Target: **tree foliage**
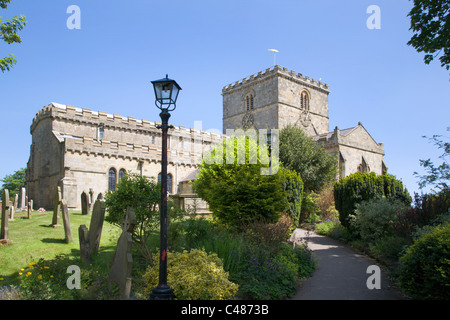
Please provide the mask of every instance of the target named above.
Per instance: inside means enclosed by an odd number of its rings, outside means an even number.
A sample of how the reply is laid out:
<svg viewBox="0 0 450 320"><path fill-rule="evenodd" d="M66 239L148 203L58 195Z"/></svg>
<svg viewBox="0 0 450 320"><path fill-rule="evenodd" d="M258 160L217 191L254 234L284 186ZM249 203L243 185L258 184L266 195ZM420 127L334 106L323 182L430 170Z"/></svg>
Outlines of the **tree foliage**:
<svg viewBox="0 0 450 320"><path fill-rule="evenodd" d="M108 214L105 220L119 227L128 207L132 207L136 215L137 225L132 233L133 241L137 243L140 250L143 256L150 260L152 256L151 252L147 246L147 240L151 232L157 230L159 223L159 212L158 207L161 195L160 186L151 179L137 174L126 174L119 182L115 191L108 191L105 196L105 204L108 209Z"/></svg>
<svg viewBox="0 0 450 320"><path fill-rule="evenodd" d="M333 155L328 154L325 149L312 139L307 136L300 127L289 125L280 130L279 154L280 161L284 167L299 173L303 181L306 192L314 191L318 192L327 184L335 180L337 169L337 158Z"/></svg>
<svg viewBox="0 0 450 320"><path fill-rule="evenodd" d="M25 16L21 15L20 17L15 16L10 20L1 23L1 16L0 19L0 39L4 41L8 44L21 43L22 41L18 33L19 31L23 29L27 22ZM2 72L9 71L17 62L14 54L9 54L0 60L0 69ZM7 5L12 1L10 0L0 0L0 7L7 10Z"/></svg>
<svg viewBox="0 0 450 320"><path fill-rule="evenodd" d="M411 19L411 25L410 29L415 32L407 44L412 46L419 52L425 52L424 61L427 65L441 53L440 59L441 66L449 70L450 66L450 4L448 0L414 0L414 6L408 15Z"/></svg>
<svg viewBox="0 0 450 320"><path fill-rule="evenodd" d="M26 168L22 168L12 173L14 174L7 175L2 179L0 179L3 183L3 185L1 189L3 191L3 189L8 189L10 195L17 194L21 193L20 192L20 188L25 186L26 174ZM2 192L1 192L2 195L4 193Z"/></svg>
<svg viewBox="0 0 450 320"><path fill-rule="evenodd" d="M441 138L442 136L438 135L434 135L433 137L428 139L431 141L440 149L444 149L444 153L438 158L444 159L441 165L437 166L432 162L430 158L425 160L420 160L420 165L425 169L427 173L423 175L420 175L416 172L413 174L420 179L418 184L421 190L428 185L431 185L438 188L440 190L449 189L450 173L450 166L448 162L447 158L450 154L450 142L444 142Z"/></svg>
<svg viewBox="0 0 450 320"><path fill-rule="evenodd" d="M284 168L280 168L280 174L282 177L283 188L287 193L287 200L288 204L287 206L286 213L293 219L295 227L299 227L301 212L303 197L303 191L304 187L302 178L297 172Z"/></svg>
<svg viewBox="0 0 450 320"><path fill-rule="evenodd" d="M200 197L208 202L210 209L218 220L232 228L240 229L251 222L261 220L268 222L276 222L287 205L287 199L279 172L271 175L261 175L261 170L265 165L260 162L260 153L268 151L258 147L257 142L246 137L240 138L231 138L218 145L204 158L197 178L193 184L195 190ZM245 161L238 161L239 156L244 150L239 150L245 145ZM227 150L233 151L233 155L227 157ZM224 160L222 161L208 161L208 159Z"/></svg>

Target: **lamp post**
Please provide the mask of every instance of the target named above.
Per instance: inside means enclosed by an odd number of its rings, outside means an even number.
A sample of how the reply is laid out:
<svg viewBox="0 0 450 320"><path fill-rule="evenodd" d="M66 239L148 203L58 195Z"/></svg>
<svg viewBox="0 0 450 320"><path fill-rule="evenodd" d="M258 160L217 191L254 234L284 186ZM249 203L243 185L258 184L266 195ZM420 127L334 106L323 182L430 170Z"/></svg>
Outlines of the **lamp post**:
<svg viewBox="0 0 450 320"><path fill-rule="evenodd" d="M168 129L173 127L168 125L168 121L170 117L169 111L175 111L178 94L181 89L177 82L167 77L159 80L152 81L154 88L156 98L155 101L156 106L161 110L160 116L163 124L157 128L162 130L162 149L161 172L161 193L160 216L160 248L159 283L157 287L153 289L150 298L154 300L166 300L173 299L174 296L173 291L167 284L167 137Z"/></svg>

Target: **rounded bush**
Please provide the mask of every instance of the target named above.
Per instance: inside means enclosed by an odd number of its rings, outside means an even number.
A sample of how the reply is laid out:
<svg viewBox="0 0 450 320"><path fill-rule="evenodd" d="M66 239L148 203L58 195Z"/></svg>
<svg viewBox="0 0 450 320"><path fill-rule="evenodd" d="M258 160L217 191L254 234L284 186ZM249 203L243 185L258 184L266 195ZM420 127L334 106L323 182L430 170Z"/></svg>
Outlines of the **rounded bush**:
<svg viewBox="0 0 450 320"><path fill-rule="evenodd" d="M360 235L363 240L370 242L377 240L385 236L392 236L394 229L394 225L396 222L398 217L406 210L406 206L401 202L397 200L391 200L384 198L373 199L356 204L355 214L349 216L351 225L355 228L356 233Z"/></svg>
<svg viewBox="0 0 450 320"><path fill-rule="evenodd" d="M443 226L438 226L434 228L432 232L424 234L418 239L414 243L405 253L400 259L399 276L399 284L408 294L417 299L441 299L450 300L450 223L447 223Z"/></svg>
<svg viewBox="0 0 450 320"><path fill-rule="evenodd" d="M181 253L177 252L169 252L167 260L168 267L167 284L173 289L176 299L181 300L224 300L232 298L236 293L238 289L238 285L228 280L228 273L224 271L222 262L215 253L209 255L203 250L193 249L189 252L185 251ZM153 266L149 267L144 275L145 288L144 293L149 294L158 285L159 277L159 264L155 263ZM158 261L159 253L154 256L154 261Z"/></svg>

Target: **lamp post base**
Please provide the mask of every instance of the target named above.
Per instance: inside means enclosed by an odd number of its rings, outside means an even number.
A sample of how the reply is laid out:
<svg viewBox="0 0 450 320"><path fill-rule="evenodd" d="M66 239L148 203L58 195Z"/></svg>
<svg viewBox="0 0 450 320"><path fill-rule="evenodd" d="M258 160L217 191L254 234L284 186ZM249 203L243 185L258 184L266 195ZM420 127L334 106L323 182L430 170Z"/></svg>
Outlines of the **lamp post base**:
<svg viewBox="0 0 450 320"><path fill-rule="evenodd" d="M165 285L161 285L153 289L150 295L150 299L153 300L172 300L174 299L174 295L173 291L169 286Z"/></svg>

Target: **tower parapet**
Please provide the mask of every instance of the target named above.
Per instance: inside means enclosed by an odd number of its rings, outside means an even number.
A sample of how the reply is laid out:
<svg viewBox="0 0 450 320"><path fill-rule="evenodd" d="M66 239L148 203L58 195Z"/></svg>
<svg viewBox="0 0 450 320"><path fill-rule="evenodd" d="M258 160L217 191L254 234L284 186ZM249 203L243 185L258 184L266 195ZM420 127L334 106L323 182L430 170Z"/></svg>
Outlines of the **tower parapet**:
<svg viewBox="0 0 450 320"><path fill-rule="evenodd" d="M285 76L300 82L305 86L312 87L329 93L329 88L328 84L324 83L320 80L312 79L308 76L304 76L300 73L296 73L298 72L276 65L272 68L268 68L255 74L249 76L223 87L222 92L223 94L230 90L244 87L251 82L261 80L271 76L278 75Z"/></svg>

